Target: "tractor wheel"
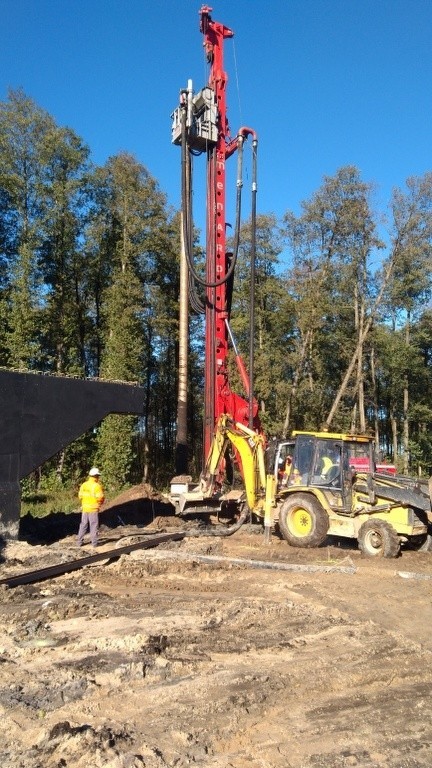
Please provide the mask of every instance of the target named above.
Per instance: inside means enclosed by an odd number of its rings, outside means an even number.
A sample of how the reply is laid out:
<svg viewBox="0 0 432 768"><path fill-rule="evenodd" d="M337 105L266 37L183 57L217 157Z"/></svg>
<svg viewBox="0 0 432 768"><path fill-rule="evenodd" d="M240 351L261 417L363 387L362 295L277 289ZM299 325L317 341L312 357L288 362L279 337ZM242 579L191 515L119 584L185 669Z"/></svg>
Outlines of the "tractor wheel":
<svg viewBox="0 0 432 768"><path fill-rule="evenodd" d="M369 518L361 527L358 533L358 544L362 553L367 556L377 556L389 558L398 556L400 549L400 539L395 529L388 523L381 519L375 519Z"/></svg>
<svg viewBox="0 0 432 768"><path fill-rule="evenodd" d="M295 493L288 496L282 505L279 516L279 526L284 539L292 546L305 548L319 546L325 540L329 526L328 514L314 497L307 494Z"/></svg>

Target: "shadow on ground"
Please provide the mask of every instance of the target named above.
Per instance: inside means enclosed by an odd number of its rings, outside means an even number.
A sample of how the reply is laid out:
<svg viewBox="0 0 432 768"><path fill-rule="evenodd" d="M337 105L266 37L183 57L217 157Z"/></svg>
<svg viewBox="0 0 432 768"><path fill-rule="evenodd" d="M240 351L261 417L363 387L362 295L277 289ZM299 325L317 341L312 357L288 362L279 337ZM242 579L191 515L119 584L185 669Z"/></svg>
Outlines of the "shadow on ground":
<svg viewBox="0 0 432 768"><path fill-rule="evenodd" d="M159 517L167 518L167 522L174 517L174 511L172 505L153 500L135 500L117 505L112 506L105 512L100 512L99 521L101 532L105 529L117 529L121 530L124 526L133 526L146 527L155 521ZM19 532L19 540L36 545L51 544L65 538L76 534L80 523L80 514L74 513L52 513L42 518L35 518L28 514L20 519Z"/></svg>

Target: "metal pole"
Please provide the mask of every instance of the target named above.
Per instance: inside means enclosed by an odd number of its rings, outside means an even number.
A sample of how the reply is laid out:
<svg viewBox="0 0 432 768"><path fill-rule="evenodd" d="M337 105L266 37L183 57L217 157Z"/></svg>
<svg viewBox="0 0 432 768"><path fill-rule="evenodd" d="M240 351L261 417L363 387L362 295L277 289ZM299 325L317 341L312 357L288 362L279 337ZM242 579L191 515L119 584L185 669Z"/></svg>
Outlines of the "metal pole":
<svg viewBox="0 0 432 768"><path fill-rule="evenodd" d="M178 386L177 417L176 454L175 462L176 474L188 474L187 420L188 344L188 270L185 251L183 219L182 211L180 222L180 276L179 317L179 363Z"/></svg>

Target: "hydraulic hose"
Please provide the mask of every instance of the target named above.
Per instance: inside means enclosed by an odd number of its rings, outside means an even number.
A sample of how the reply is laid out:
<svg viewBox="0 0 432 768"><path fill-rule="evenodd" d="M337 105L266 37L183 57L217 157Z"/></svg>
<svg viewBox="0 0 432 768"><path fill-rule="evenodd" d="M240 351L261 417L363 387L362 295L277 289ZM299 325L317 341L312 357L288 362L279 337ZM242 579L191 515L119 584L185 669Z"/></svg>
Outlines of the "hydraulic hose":
<svg viewBox="0 0 432 768"><path fill-rule="evenodd" d="M229 281L234 272L238 253L240 234L241 208L242 174L243 151L244 135L238 134L238 170L236 202L236 218L233 255L231 262L226 274L221 280L210 282L203 278L197 273L193 263L192 252L192 235L191 180L189 152L187 141L186 118L186 109L183 109L181 115L181 157L182 169L181 194L183 214L183 236L188 267L193 278L196 282L206 288L214 288Z"/></svg>
<svg viewBox="0 0 432 768"><path fill-rule="evenodd" d="M205 310L205 305L199 296L196 290L196 286L193 280L192 276L189 270L189 301L192 309L198 314L204 314Z"/></svg>
<svg viewBox="0 0 432 768"><path fill-rule="evenodd" d="M237 522L230 526L220 529L216 528L214 529L206 527L207 528L198 528L183 532L186 537L211 536L216 537L223 537L232 535L239 530L242 525L247 521L250 515L249 508L245 505Z"/></svg>
<svg viewBox="0 0 432 768"><path fill-rule="evenodd" d="M249 328L250 332L249 347L249 392L248 415L248 424L250 429L253 429L254 416L253 412L254 400L253 394L254 390L254 340L255 318L255 272L256 250L256 207L257 185L257 139L254 137L252 145L253 156L252 177L251 227L251 261L250 270L251 274L250 283L250 307Z"/></svg>

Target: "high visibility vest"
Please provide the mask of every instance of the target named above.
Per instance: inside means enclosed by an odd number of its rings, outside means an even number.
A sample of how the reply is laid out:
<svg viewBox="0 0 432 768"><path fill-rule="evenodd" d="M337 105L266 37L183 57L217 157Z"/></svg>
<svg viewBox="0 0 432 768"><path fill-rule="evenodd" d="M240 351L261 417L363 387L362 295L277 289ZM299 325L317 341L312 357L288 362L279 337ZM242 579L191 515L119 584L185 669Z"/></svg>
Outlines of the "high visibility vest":
<svg viewBox="0 0 432 768"><path fill-rule="evenodd" d="M326 456L324 457L323 458L323 465L322 474L326 476L327 473L333 465L333 461L328 457Z"/></svg>
<svg viewBox="0 0 432 768"><path fill-rule="evenodd" d="M104 500L104 492L101 484L93 477L89 477L80 487L78 496L81 502L82 512L87 513L91 513L98 512Z"/></svg>

